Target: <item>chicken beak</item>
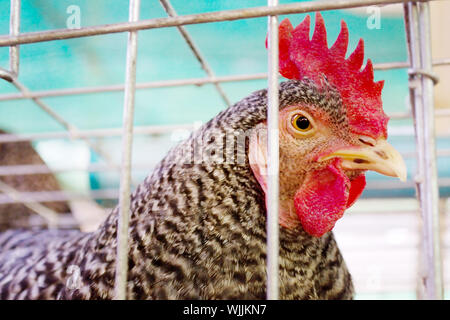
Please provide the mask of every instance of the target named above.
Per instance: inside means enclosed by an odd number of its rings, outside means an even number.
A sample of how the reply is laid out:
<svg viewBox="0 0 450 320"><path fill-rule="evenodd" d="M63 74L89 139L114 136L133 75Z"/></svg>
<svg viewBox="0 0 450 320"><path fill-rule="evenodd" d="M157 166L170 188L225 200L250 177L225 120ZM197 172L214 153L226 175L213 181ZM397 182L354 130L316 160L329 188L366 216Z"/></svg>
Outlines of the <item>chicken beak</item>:
<svg viewBox="0 0 450 320"><path fill-rule="evenodd" d="M342 168L352 170L372 170L388 176L397 177L402 181L405 182L407 177L407 169L403 159L399 152L395 149L384 139L378 139L374 145L365 145L361 147L340 149L328 155L321 157L318 161L325 161L337 157L342 159Z"/></svg>

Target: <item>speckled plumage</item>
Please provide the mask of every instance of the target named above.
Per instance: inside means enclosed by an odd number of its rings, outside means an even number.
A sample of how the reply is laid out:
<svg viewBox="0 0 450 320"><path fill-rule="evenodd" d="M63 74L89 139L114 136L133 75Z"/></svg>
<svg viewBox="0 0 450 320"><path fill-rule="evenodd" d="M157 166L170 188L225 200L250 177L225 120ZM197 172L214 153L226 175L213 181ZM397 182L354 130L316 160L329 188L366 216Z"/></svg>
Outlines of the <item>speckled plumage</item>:
<svg viewBox="0 0 450 320"><path fill-rule="evenodd" d="M223 162L218 160L220 150L227 150L231 140L226 138L238 132L233 144L250 130L266 119L266 89L254 93L221 113L192 134L190 138L173 148L131 196L128 289L128 299L264 299L266 279L265 269L266 235L265 231L266 215L263 193L248 164L246 143L244 148L231 148ZM111 299L113 295L116 249L117 207L97 231L85 234L74 231L10 231L0 234L0 299ZM300 227L290 230L280 227L280 275L282 299L352 299L353 289L351 278L331 232L319 238L310 236ZM341 101L334 91L320 91L312 82L305 80L283 82L280 87L280 108L296 103L309 103L324 109L337 119L341 119ZM200 151L208 156L199 162ZM192 147L198 152L191 153Z"/></svg>
<svg viewBox="0 0 450 320"><path fill-rule="evenodd" d="M39 228L48 228L48 222L43 218L39 216L32 210L20 203L14 203L10 204L0 204L0 231L15 228L28 228L32 227ZM8 143L0 143L0 166L36 165L45 165L45 163L29 142L12 142ZM57 181L53 174L34 174L30 175L13 175L0 177L0 180L16 190L20 192L55 191L61 190ZM70 213L71 211L67 202L44 202L42 204L57 213ZM0 130L0 134L5 134L5 131Z"/></svg>

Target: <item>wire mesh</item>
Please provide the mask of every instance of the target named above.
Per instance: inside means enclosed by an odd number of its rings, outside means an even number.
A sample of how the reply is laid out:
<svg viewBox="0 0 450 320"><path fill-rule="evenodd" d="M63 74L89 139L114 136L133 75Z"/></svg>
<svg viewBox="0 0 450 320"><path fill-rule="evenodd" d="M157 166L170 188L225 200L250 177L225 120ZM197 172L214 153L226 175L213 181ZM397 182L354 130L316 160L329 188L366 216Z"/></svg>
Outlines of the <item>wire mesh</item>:
<svg viewBox="0 0 450 320"><path fill-rule="evenodd" d="M419 291L421 296L428 299L443 299L443 289L441 265L439 233L439 193L437 179L434 114L433 87L436 80L432 75L430 27L428 3L420 4L409 3L405 5L405 23L407 31L411 65L411 103L415 122L416 138L418 150L417 160L419 165L416 180L419 200L421 205L423 226L422 231L422 261L420 275L422 279ZM419 70L426 72L417 72Z"/></svg>
<svg viewBox="0 0 450 320"><path fill-rule="evenodd" d="M116 299L126 299L128 217L130 204L129 196L131 188L131 153L133 130L135 134L145 134L170 132L181 126L152 126L133 127L133 111L135 90L179 86L213 84L225 104L230 106L230 100L222 88L221 83L263 79L268 79L269 96L268 117L269 133L269 179L267 268L268 272L267 299L278 299L278 134L278 63L277 16L279 15L397 3L404 3L410 57L409 62L392 62L375 65L374 70L389 70L399 68L410 68L412 86L411 97L415 107L412 113L392 114L391 118L398 119L414 117L419 149L416 157L419 161L435 153L435 146L429 142L433 140L432 125L434 119L432 109L433 93L432 89L433 81L432 66L450 65L450 59L431 60L429 49L429 31L428 4L398 0L348 0L304 2L280 5L277 0L268 0L268 6L190 15L179 16L168 0L159 0L170 17L139 21L139 0L130 0L130 18L128 22L75 29L63 29L19 34L20 18L20 0L11 0L10 35L0 37L0 47L10 46L10 70L0 69L0 77L12 83L18 89L18 93L0 95L0 101L30 99L62 126L67 131L23 135L7 134L0 136L0 142L24 141L59 138L82 139L107 161L106 165L91 165L87 171L120 170L121 174L120 190L102 190L91 193L91 197L120 197L120 218L119 222L116 281ZM25 44L115 33L129 32L126 77L124 84L73 89L32 91L18 81L19 65L19 46ZM269 36L268 73L227 76L217 77L184 25L252 18L267 16ZM207 78L157 81L136 84L137 31L176 26L206 73ZM80 130L53 110L42 98L93 93L120 91L125 91L123 128ZM431 165L423 164L415 182L419 185L420 195L429 195L433 198L419 197L422 207L424 225L423 230L423 255L430 258L426 262L423 298L442 298L442 284L438 241L437 194L438 183L434 166L435 158L427 158ZM19 202L30 204L37 212L36 204L49 200L77 198L81 195L53 192L36 197L32 194L24 194L10 190L11 197L0 199L0 203ZM122 136L122 165L118 166L105 154L88 139L115 136ZM48 167L36 166L16 166L0 168L0 176L49 172ZM450 116L449 111L437 111L436 116ZM82 170L87 168L65 168L61 171ZM191 130L193 124L185 124L180 127ZM373 187L384 188L389 187L384 183ZM418 119L428 121L420 125ZM434 172L423 172L431 167ZM420 98L417 93L419 89L423 94ZM49 213L43 209L44 215L48 217ZM448 155L442 151L436 155ZM151 169L142 165L142 169Z"/></svg>

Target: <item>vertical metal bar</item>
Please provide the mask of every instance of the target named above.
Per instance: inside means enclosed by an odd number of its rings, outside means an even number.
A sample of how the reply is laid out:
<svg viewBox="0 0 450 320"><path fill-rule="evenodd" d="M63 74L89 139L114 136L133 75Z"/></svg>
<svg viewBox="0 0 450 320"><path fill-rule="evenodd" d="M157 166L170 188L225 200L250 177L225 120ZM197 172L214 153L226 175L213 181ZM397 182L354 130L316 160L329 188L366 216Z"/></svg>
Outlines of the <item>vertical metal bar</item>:
<svg viewBox="0 0 450 320"><path fill-rule="evenodd" d="M417 156L417 166L418 170L416 178L417 191L421 209L422 225L422 236L418 290L419 298L426 299L443 299L443 289L440 246L439 217L439 194L436 164L436 154L434 130L434 118L433 81L428 77L419 74L414 70L422 70L430 72L432 68L429 11L428 3L409 3L404 5L405 11L405 20L411 65L410 86L410 93L415 125Z"/></svg>
<svg viewBox="0 0 450 320"><path fill-rule="evenodd" d="M10 0L10 36L18 36L20 29L20 16L21 0ZM19 71L19 45L10 46L9 52L10 66L10 71L17 76Z"/></svg>
<svg viewBox="0 0 450 320"><path fill-rule="evenodd" d="M427 184L423 187L427 191L424 195L428 209L423 212L424 216L424 236L426 236L424 243L426 264L430 270L429 284L426 284L425 291L427 299L443 299L442 264L440 246L439 209L439 191L436 158L435 132L434 95L434 82L428 77L422 76L422 105L424 109L423 127L424 131L424 182ZM428 2L414 4L418 9L419 34L422 70L431 71L432 67L431 44L431 34L429 4Z"/></svg>
<svg viewBox="0 0 450 320"><path fill-rule="evenodd" d="M268 133L268 173L267 230L267 300L277 300L279 297L279 264L278 260L279 250L279 224L278 220L279 202L279 147L278 124L279 102L278 65L279 61L278 52L278 16L268 16L268 109L267 113ZM268 6L278 6L278 0L268 0Z"/></svg>
<svg viewBox="0 0 450 320"><path fill-rule="evenodd" d="M117 233L117 253L116 266L115 289L115 299L120 300L126 299L127 280L128 268L128 234L130 210L131 168L133 129L134 107L135 98L136 76L137 44L138 31L131 31L128 36L125 86L123 120L122 155L122 163L120 183L119 208L118 226ZM130 0L129 7L129 22L139 21L140 0Z"/></svg>

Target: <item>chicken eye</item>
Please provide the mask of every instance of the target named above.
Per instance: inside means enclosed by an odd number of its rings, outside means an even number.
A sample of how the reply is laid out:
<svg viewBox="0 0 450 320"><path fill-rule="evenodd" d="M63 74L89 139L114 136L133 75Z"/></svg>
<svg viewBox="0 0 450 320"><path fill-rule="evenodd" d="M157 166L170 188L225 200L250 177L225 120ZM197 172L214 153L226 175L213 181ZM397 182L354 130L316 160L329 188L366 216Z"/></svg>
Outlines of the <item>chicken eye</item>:
<svg viewBox="0 0 450 320"><path fill-rule="evenodd" d="M305 132L310 130L313 128L309 119L303 115L299 114L296 115L294 115L292 119L292 124L295 129L301 132Z"/></svg>

